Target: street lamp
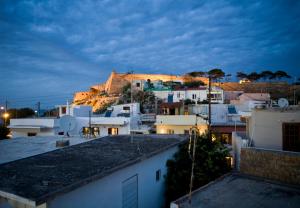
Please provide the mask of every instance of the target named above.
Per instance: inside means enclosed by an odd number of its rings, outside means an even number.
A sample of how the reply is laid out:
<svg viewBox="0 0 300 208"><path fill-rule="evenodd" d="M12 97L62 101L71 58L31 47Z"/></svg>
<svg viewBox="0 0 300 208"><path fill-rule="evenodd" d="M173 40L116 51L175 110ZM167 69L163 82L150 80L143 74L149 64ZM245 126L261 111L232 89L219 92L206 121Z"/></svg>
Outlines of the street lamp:
<svg viewBox="0 0 300 208"><path fill-rule="evenodd" d="M2 105L0 108L0 110L4 110L5 109Z"/></svg>
<svg viewBox="0 0 300 208"><path fill-rule="evenodd" d="M5 127L7 123L7 119L9 118L9 113L6 112L3 114L4 122Z"/></svg>

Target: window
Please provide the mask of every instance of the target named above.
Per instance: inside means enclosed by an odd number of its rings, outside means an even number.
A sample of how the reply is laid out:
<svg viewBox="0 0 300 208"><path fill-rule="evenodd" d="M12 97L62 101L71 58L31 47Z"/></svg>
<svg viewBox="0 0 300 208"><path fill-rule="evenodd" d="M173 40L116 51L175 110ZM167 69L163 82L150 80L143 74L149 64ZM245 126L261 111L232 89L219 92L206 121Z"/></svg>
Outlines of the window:
<svg viewBox="0 0 300 208"><path fill-rule="evenodd" d="M36 136L38 134L35 132L28 132L27 135L29 137Z"/></svg>
<svg viewBox="0 0 300 208"><path fill-rule="evenodd" d="M118 128L108 128L108 135L118 135Z"/></svg>
<svg viewBox="0 0 300 208"><path fill-rule="evenodd" d="M66 107L63 107L61 108L62 114L66 114Z"/></svg>
<svg viewBox="0 0 300 208"><path fill-rule="evenodd" d="M127 110L130 111L130 106L123 106L123 110Z"/></svg>
<svg viewBox="0 0 300 208"><path fill-rule="evenodd" d="M167 134L174 134L174 130L172 129L167 129Z"/></svg>
<svg viewBox="0 0 300 208"><path fill-rule="evenodd" d="M161 170L160 169L156 171L156 181L158 182L160 180L161 176Z"/></svg>
<svg viewBox="0 0 300 208"><path fill-rule="evenodd" d="M293 151L300 152L300 123L283 123L282 126L282 130L283 146L283 150L288 151Z"/></svg>
<svg viewBox="0 0 300 208"><path fill-rule="evenodd" d="M197 98L196 94L192 94L192 99L196 99Z"/></svg>
<svg viewBox="0 0 300 208"><path fill-rule="evenodd" d="M138 175L135 175L131 177L122 182L122 207L125 208L137 208L138 206Z"/></svg>
<svg viewBox="0 0 300 208"><path fill-rule="evenodd" d="M136 87L140 88L138 87L140 87L140 83L136 83Z"/></svg>
<svg viewBox="0 0 300 208"><path fill-rule="evenodd" d="M180 92L177 93L177 98L180 98Z"/></svg>
<svg viewBox="0 0 300 208"><path fill-rule="evenodd" d="M162 111L163 111L163 115L167 115L168 113L168 109L167 108L163 108Z"/></svg>

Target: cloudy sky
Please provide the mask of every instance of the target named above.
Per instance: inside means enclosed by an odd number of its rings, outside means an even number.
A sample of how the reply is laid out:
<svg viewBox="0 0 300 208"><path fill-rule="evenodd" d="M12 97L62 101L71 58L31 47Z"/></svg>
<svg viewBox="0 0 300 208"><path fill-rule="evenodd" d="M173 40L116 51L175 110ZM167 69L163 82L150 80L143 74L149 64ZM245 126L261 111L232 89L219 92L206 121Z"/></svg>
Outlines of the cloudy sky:
<svg viewBox="0 0 300 208"><path fill-rule="evenodd" d="M19 0L0 0L0 70L1 74L0 89L0 105L8 98L11 106L33 106L35 102L40 101L44 107L65 102L66 98L71 98L74 92L88 89L89 86L106 80L112 69L122 73L132 69L138 73L157 73L180 74L196 70L207 70L216 67L234 75L237 70L246 72L268 70L284 70L293 76L300 77L300 1L296 0L227 1L223 0L193 1L186 0L182 1L160 0L145 1L89 0L71 1L53 0L49 1Z"/></svg>

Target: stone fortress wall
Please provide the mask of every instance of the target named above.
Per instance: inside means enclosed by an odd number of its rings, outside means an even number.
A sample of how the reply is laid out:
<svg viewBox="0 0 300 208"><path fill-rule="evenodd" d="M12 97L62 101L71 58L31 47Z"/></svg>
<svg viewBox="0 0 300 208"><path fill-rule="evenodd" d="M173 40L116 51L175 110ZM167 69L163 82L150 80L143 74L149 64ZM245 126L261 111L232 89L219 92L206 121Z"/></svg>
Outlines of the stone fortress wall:
<svg viewBox="0 0 300 208"><path fill-rule="evenodd" d="M195 78L187 76L181 76L161 74L138 74L120 73L116 73L114 70L110 75L106 82L99 84L91 86L89 91L83 92L76 92L74 95L73 103L83 105L92 105L96 109L107 103L116 101L118 97L121 93L124 86L125 86L133 80L143 80L147 81L149 79L152 81L162 80L163 82L170 81L178 81L182 82L191 81L201 81L206 84L208 83L208 79L204 77L199 77Z"/></svg>

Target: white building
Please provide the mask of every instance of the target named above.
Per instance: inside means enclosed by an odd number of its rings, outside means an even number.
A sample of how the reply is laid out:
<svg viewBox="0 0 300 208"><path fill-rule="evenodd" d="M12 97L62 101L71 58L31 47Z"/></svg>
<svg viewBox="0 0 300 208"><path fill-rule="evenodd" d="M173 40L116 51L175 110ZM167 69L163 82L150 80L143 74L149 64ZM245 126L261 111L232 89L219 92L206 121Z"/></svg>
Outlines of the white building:
<svg viewBox="0 0 300 208"><path fill-rule="evenodd" d="M277 108L261 109L254 109L251 116L247 121L247 127L246 134L250 139L252 144L256 147L270 149L282 150L291 151L300 151L300 107L291 107L286 109Z"/></svg>
<svg viewBox="0 0 300 208"><path fill-rule="evenodd" d="M59 150L53 151L12 162L0 165L0 208L11 208L24 207L31 208L35 207L42 208L64 208L68 207L77 208L87 207L91 208L106 207L114 208L129 207L141 207L145 208L160 207L164 205L164 176L167 172L166 161L171 158L178 148L178 145L185 142L186 137L181 137L177 135L135 135L132 142L130 136L121 136L107 137L64 148L63 151ZM31 164L29 169L28 164Z"/></svg>
<svg viewBox="0 0 300 208"><path fill-rule="evenodd" d="M189 134L189 129L196 125L201 134L205 133L207 129L207 122L202 118L195 115L157 115L156 118L156 123L155 123L157 134Z"/></svg>
<svg viewBox="0 0 300 208"><path fill-rule="evenodd" d="M13 137L36 136L54 136L60 134L62 135L66 133L71 136L79 136L90 135L90 131L93 136L122 135L130 134L131 131L138 131L142 133L148 133L148 128L140 124L140 107L139 103L131 103L133 104L114 105L116 106L109 107L104 115L93 115L91 106L61 105L57 106L59 110L59 118L45 118L15 119L11 119L9 128L11 129L12 135ZM73 117L69 119L72 124L72 128L67 130L62 128L62 119L66 116L70 116Z"/></svg>
<svg viewBox="0 0 300 208"><path fill-rule="evenodd" d="M11 129L11 131L12 137L35 136L39 135L40 136L52 136L58 134L59 130L59 119L55 118L23 118L21 119L10 119L10 125L7 127Z"/></svg>
<svg viewBox="0 0 300 208"><path fill-rule="evenodd" d="M158 98L161 99L166 102L179 102L183 100L189 99L195 102L200 102L204 101L208 99L208 95L209 93L207 87L199 86L201 87L191 88L183 88L171 90L172 89L157 89L153 90L154 95ZM223 103L224 101L224 93L222 89L217 87L212 87L211 94L211 99L212 103Z"/></svg>
<svg viewBox="0 0 300 208"><path fill-rule="evenodd" d="M257 109L253 109L250 117L247 118L246 131L240 132L232 132L232 143L234 155L234 160L236 168L239 169L239 165L241 148L249 146L259 148L275 150L292 151L300 152L300 107L289 107L284 109L280 108Z"/></svg>
<svg viewBox="0 0 300 208"><path fill-rule="evenodd" d="M231 100L230 103L233 104L238 105L241 110L242 111L246 111L244 112L250 111L255 108L263 108L267 107L271 100L270 94L268 93L244 93L240 95L237 100Z"/></svg>

